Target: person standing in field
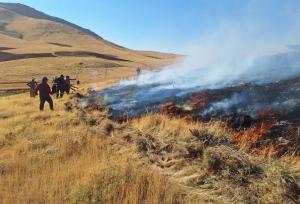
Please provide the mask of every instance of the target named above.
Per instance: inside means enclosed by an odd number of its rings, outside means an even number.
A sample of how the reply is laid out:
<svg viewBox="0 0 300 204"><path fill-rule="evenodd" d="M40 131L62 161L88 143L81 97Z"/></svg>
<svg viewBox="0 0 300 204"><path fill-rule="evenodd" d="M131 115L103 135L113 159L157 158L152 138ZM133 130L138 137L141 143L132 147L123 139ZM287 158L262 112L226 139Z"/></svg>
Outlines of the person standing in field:
<svg viewBox="0 0 300 204"><path fill-rule="evenodd" d="M66 84L64 77L64 75L61 75L57 80L57 90L56 95L57 99L58 97L62 98L64 94L65 90L65 82Z"/></svg>
<svg viewBox="0 0 300 204"><path fill-rule="evenodd" d="M70 77L68 76L66 76L65 85L65 90L68 95L70 93L71 85Z"/></svg>
<svg viewBox="0 0 300 204"><path fill-rule="evenodd" d="M58 77L55 76L52 82L52 94L56 94L58 91Z"/></svg>
<svg viewBox="0 0 300 204"><path fill-rule="evenodd" d="M48 84L48 79L47 77L43 77L42 82L36 88L35 92L37 95L39 91L40 101L40 111L43 111L44 109L44 105L46 101L49 103L50 108L52 111L54 110L52 98L51 98L50 94L52 94L50 87Z"/></svg>
<svg viewBox="0 0 300 204"><path fill-rule="evenodd" d="M141 73L141 68L138 67L136 70L137 77L139 77Z"/></svg>
<svg viewBox="0 0 300 204"><path fill-rule="evenodd" d="M30 97L35 97L36 96L35 91L36 86L37 88L37 83L33 77L32 81L28 82L27 85L28 86L30 87Z"/></svg>

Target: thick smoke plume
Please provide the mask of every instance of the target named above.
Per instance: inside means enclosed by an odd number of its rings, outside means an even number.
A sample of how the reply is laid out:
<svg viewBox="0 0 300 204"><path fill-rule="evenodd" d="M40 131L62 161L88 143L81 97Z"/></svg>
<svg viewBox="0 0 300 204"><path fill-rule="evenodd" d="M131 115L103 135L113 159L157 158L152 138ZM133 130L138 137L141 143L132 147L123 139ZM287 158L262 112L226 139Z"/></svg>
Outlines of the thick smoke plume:
<svg viewBox="0 0 300 204"><path fill-rule="evenodd" d="M286 79L300 75L300 49L295 46L284 45L279 42L273 43L266 41L255 41L255 36L249 36L233 27L227 26L224 29L222 25L221 30L211 36L205 37L193 46L198 46L191 49L187 57L177 64L164 69L160 71L147 73L134 80L120 82L120 85L130 85L135 84L140 85L161 84L161 88L192 88L196 87L209 88L217 88L238 82L258 82L256 83L268 82Z"/></svg>
<svg viewBox="0 0 300 204"><path fill-rule="evenodd" d="M136 80L122 82L123 85L132 84L144 85L147 84L162 84L161 88L191 88L200 86L207 88L213 88L227 85L237 81L248 82L267 82L285 79L298 75L300 71L299 48L296 46L290 46L299 43L300 19L300 4L295 1L285 1L280 3L272 1L260 1L254 0L249 2L240 10L241 14L237 17L223 19L217 26L207 30L206 34L201 34L198 41L193 42L188 46L187 56L178 64L158 72L145 74ZM274 14L274 9L277 14Z"/></svg>
<svg viewBox="0 0 300 204"><path fill-rule="evenodd" d="M171 96L179 96L191 92L198 91L204 89L214 89L244 83L266 83L293 78L300 76L300 50L298 34L300 30L300 6L297 2L288 1L279 8L282 9L276 17L285 19L280 26L277 21L283 19L276 19L271 12L268 11L269 4L264 1L254 1L247 4L242 10L243 15L237 19L228 19L222 20L216 28L209 29L206 33L201 35L198 41L192 43L187 49L187 55L180 60L177 64L164 68L159 71L147 72L138 77L131 80L122 81L113 87L100 93L101 96L110 103L112 108L116 109L133 108L138 105L148 103L156 103L168 100ZM288 25L283 23L288 22Z"/></svg>

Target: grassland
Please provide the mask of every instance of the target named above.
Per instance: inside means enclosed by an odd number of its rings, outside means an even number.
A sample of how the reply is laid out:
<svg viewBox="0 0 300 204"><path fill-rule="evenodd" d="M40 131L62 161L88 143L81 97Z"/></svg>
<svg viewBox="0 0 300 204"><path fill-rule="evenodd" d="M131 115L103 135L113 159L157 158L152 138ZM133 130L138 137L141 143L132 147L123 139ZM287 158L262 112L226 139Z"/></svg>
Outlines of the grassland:
<svg viewBox="0 0 300 204"><path fill-rule="evenodd" d="M122 154L113 147L119 138L115 138L106 132L105 126L89 126L91 116L81 116L82 112L75 111L70 112L64 111L64 100L55 101L56 112L39 113L36 108L38 101L28 98L24 95L1 97L0 148L0 172L1 176L0 203L68 203L72 202L85 203L94 202L117 203L122 200L131 203L137 203L141 200L145 200L157 202L162 199L171 201L176 198L178 191L176 187L169 188L166 178L154 171L148 171L142 166L132 161L131 155ZM108 122L102 113L93 116ZM166 197L160 198L161 193L165 193ZM144 185L148 183L148 188Z"/></svg>
<svg viewBox="0 0 300 204"><path fill-rule="evenodd" d="M178 119L172 119L162 115L152 115L122 123L117 123L108 119L106 111L98 111L82 108L78 103L78 99L74 95L55 100L55 111L38 112L38 99L29 98L28 94L0 97L0 203L295 203L297 199L297 184L300 180L300 165L296 162L291 162L290 158L275 159L250 155L238 150L232 142L231 131L218 121L207 124L196 123L188 124Z"/></svg>
<svg viewBox="0 0 300 204"><path fill-rule="evenodd" d="M94 48L93 53L111 56L115 56L120 59L126 59L124 60L116 60L90 56L72 56L40 57L35 57L27 59L22 59L7 61L0 61L0 82L21 81L30 81L33 76L38 80L43 76L48 76L50 79L55 76L62 74L71 76L73 78L77 77L83 84L88 84L106 81L107 80L118 80L126 78L133 75L135 72L137 67L141 67L146 70L152 69L173 63L177 60L173 55L168 57L162 53L159 58L146 57L151 55L156 56L160 54L154 53L141 52L141 53L133 51L117 51L120 53L116 53L106 49L100 44L98 49ZM39 44L35 47L29 44L30 42L23 40L18 43L18 41L13 43L4 39L1 39L1 33L0 36L0 42L9 42L3 47L11 47L16 48L5 51L6 52L12 54L13 56L19 53L25 54L32 53L48 53L53 54L59 52L88 52L87 50L75 45L71 48L67 48L48 44ZM24 88L26 84L12 84L4 85L0 84L0 90L20 88Z"/></svg>

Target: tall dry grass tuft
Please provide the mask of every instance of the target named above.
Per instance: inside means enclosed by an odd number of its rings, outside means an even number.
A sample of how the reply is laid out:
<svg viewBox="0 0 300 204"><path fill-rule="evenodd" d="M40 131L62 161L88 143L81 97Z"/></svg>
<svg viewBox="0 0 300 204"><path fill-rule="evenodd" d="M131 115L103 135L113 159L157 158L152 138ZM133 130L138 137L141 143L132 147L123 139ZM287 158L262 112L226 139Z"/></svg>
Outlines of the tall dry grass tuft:
<svg viewBox="0 0 300 204"><path fill-rule="evenodd" d="M110 163L105 164L105 168L94 176L93 180L86 185L81 186L77 191L72 194L72 199L74 203L183 203L185 195L181 188L175 184L173 184L157 172L151 171L141 166L131 165L127 163L117 164L115 162L110 161Z"/></svg>

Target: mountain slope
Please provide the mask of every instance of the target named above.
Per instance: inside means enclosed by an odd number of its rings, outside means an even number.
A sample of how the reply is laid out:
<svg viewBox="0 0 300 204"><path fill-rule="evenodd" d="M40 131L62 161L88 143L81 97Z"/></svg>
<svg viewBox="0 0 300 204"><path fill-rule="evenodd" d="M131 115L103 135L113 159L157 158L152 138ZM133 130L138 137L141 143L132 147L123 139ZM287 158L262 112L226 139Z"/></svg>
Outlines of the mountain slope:
<svg viewBox="0 0 300 204"><path fill-rule="evenodd" d="M68 74L77 72L76 70L81 69L83 64L85 68L81 76L83 82L94 82L101 81L108 76L103 73L104 68L111 68L110 74L114 75L118 79L130 76L135 73L136 67L153 68L164 66L176 61L178 55L155 52L136 51L117 45L102 38L93 32L59 18L53 17L21 4L12 4L0 3L0 81L11 81L27 79L33 76L39 77L44 75L53 76L61 73Z"/></svg>
<svg viewBox="0 0 300 204"><path fill-rule="evenodd" d="M62 19L56 17L50 16L42 12L36 10L32 8L25 5L20 4L6 3L0 3L0 8L3 8L14 12L27 17L38 19L42 19L51 21L67 25L82 32L83 33L94 37L99 39L103 39L95 33L87 29L86 29L74 24Z"/></svg>
<svg viewBox="0 0 300 204"><path fill-rule="evenodd" d="M35 10L23 5L17 4L2 4L0 2L0 33L13 37L21 39L33 41L48 42L52 42L70 43L74 45L81 44L78 42L82 42L82 44L93 44L96 42L100 43L100 42L104 43L104 40L100 37L92 32L75 25L63 20L54 17L48 16Z"/></svg>

